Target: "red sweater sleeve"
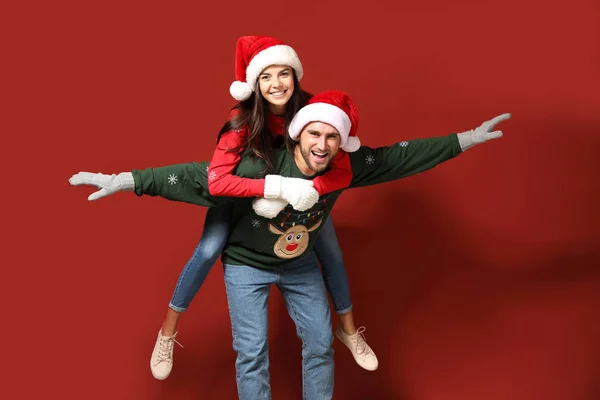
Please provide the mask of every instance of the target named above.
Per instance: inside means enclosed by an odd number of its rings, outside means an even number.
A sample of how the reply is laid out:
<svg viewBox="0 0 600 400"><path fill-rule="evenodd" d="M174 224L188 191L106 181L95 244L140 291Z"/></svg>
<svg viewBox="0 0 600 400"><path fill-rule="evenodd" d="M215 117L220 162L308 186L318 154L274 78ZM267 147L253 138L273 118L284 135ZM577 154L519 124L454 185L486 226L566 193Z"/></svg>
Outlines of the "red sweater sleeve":
<svg viewBox="0 0 600 400"><path fill-rule="evenodd" d="M264 194L265 179L258 179L242 178L232 174L240 161L240 155L236 152L227 152L228 149L237 147L244 142L247 132L245 127L240 132L232 131L228 132L221 136L213 155L208 172L208 186L210 194L214 196L243 197L262 197Z"/></svg>
<svg viewBox="0 0 600 400"><path fill-rule="evenodd" d="M340 150L334 159L331 164L331 169L325 174L317 177L313 180L314 188L322 195L338 190L346 188L350 185L353 175L351 165L350 158L346 152L342 150Z"/></svg>

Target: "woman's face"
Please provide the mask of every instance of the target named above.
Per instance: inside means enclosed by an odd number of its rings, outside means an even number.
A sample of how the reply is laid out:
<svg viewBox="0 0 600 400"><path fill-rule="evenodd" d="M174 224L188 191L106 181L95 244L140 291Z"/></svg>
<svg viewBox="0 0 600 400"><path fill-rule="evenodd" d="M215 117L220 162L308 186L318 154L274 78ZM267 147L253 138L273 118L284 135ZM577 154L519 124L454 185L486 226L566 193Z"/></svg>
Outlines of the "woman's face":
<svg viewBox="0 0 600 400"><path fill-rule="evenodd" d="M292 68L288 66L273 65L264 69L259 76L258 80L261 94L266 99L269 104L270 111L281 116L285 111L285 106L293 94L294 88L294 82Z"/></svg>

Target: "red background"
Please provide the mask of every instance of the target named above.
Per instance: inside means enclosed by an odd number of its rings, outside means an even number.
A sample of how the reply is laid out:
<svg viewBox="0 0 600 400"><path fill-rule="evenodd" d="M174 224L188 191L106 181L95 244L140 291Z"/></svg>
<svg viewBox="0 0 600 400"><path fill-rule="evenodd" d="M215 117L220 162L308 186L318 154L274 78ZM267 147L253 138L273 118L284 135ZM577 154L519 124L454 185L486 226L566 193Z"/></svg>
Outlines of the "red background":
<svg viewBox="0 0 600 400"><path fill-rule="evenodd" d="M600 145L600 6L597 0L573 0L568 4L527 0L485 1L364 1L246 2L236 0L213 2L25 2L2 5L2 43L3 222L3 386L4 398L127 399L235 399L234 358L220 263L215 267L181 323L173 373L165 382L152 379L148 359L177 278L199 238L206 209L123 193L91 204L85 199L92 189L70 187L67 178L80 170L105 173L209 159L217 133L234 103L227 90L233 79L235 41L239 35L273 35L296 48L305 67L304 88L314 93L328 89L346 90L355 100L361 115L359 134L363 143L374 146L467 130L500 113L513 112L513 119L502 124L504 138L475 148L434 170L401 181L347 192L332 213L347 263L357 323L367 325L367 338L381 360L379 370L371 374L355 365L348 351L336 341L336 399L468 400L579 400L600 398L600 239L598 166L592 160ZM270 340L273 398L298 399L301 395L300 343L278 293L271 298Z"/></svg>

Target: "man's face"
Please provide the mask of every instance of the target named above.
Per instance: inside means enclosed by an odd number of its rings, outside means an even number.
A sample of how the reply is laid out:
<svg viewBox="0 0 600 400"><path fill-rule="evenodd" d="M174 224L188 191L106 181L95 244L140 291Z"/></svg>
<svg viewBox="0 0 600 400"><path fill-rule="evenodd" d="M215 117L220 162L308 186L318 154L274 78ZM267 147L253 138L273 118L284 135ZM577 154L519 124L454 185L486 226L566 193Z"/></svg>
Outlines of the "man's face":
<svg viewBox="0 0 600 400"><path fill-rule="evenodd" d="M300 148L300 154L305 165L301 167L299 164L300 169L304 174L309 175L324 171L339 151L341 137L337 130L332 126L326 123L320 122L311 122L305 126L300 135L298 147ZM312 173L307 173L309 169Z"/></svg>

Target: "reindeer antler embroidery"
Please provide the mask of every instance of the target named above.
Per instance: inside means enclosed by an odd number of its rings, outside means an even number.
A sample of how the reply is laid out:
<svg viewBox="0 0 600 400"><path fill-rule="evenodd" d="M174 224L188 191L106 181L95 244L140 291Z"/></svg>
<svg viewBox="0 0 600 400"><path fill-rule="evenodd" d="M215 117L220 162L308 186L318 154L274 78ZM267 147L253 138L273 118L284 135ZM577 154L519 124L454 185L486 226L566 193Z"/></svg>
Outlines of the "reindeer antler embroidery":
<svg viewBox="0 0 600 400"><path fill-rule="evenodd" d="M327 201L331 195L325 195L327 196L322 196L318 203L309 210L302 212L295 211L289 204L282 212L280 212L273 224L282 232L291 227L299 225L311 226L317 223L318 219L323 217L328 207Z"/></svg>
<svg viewBox="0 0 600 400"><path fill-rule="evenodd" d="M317 229L322 224L322 218L320 218L316 224L314 224L309 230L306 226L299 224L295 225L283 231L271 223L269 223L269 230L270 232L280 236L274 246L274 253L279 257L285 259L294 258L299 256L305 252L309 244L309 233Z"/></svg>

